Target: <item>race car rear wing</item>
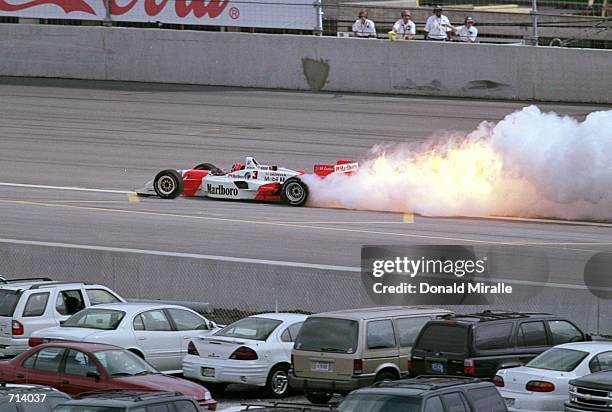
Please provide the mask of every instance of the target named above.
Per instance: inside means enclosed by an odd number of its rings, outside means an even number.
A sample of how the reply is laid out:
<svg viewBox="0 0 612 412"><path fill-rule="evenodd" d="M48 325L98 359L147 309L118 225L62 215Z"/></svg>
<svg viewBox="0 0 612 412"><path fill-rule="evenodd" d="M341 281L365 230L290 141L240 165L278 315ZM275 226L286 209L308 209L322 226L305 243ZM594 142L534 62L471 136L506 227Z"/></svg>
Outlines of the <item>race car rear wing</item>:
<svg viewBox="0 0 612 412"><path fill-rule="evenodd" d="M350 174L354 172L358 169L358 162L351 160L339 160L334 164L316 164L314 167L314 172L317 176L324 177L331 174L336 173L343 173Z"/></svg>

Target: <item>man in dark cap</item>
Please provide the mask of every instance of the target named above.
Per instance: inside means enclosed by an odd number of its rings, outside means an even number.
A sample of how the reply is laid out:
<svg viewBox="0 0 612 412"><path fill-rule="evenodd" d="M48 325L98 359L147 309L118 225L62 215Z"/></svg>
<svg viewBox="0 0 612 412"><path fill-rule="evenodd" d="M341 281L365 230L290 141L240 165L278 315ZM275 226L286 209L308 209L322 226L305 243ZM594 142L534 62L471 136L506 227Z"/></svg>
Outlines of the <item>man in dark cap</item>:
<svg viewBox="0 0 612 412"><path fill-rule="evenodd" d="M426 24L424 29L427 34L426 37L427 40L442 41L448 40L448 32L452 30L451 27L452 27L449 20L446 16L442 14L443 11L441 6L436 5L433 10L433 14L427 19Z"/></svg>

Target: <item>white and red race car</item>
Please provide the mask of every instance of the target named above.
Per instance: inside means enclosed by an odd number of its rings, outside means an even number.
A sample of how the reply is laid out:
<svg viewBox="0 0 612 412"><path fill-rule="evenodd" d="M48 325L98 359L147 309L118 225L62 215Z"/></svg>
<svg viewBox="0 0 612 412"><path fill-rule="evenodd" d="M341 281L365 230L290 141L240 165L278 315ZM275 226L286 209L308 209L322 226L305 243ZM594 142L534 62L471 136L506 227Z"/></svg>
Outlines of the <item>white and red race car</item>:
<svg viewBox="0 0 612 412"><path fill-rule="evenodd" d="M230 171L222 170L209 163L202 163L191 169L180 170L168 169L160 172L141 189L135 191L140 195L156 195L165 199L173 199L180 195L192 197L207 197L219 199L246 200L281 202L294 206L302 206L307 202L309 191L307 184L301 179L305 172L269 165L261 165L252 157L246 157L244 164L240 163L234 164ZM321 178L334 173L350 173L356 171L358 167L358 162L346 160L340 160L333 164L318 164L314 166L313 174Z"/></svg>

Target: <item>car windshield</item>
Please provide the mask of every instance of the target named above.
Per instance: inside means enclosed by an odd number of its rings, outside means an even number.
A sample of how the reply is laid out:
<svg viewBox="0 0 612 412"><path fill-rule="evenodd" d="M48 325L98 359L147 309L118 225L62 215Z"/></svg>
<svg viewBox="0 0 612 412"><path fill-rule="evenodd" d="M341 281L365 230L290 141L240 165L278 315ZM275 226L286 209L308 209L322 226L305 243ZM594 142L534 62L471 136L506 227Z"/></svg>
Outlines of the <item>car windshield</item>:
<svg viewBox="0 0 612 412"><path fill-rule="evenodd" d="M370 394L368 395L350 395L339 405L338 412L419 412L421 409L421 399L417 398Z"/></svg>
<svg viewBox="0 0 612 412"><path fill-rule="evenodd" d="M89 328L105 330L112 330L116 329L125 315L125 312L117 310L103 309L92 309L83 310L74 315L61 324L62 327L70 327Z"/></svg>
<svg viewBox="0 0 612 412"><path fill-rule="evenodd" d="M344 353L352 353L357 350L359 325L357 321L343 319L316 317L311 317L306 320L301 328L295 343L295 348L299 350Z"/></svg>
<svg viewBox="0 0 612 412"><path fill-rule="evenodd" d="M460 325L432 323L426 325L418 339L413 350L422 350L428 353L463 354L467 351L468 328Z"/></svg>
<svg viewBox="0 0 612 412"><path fill-rule="evenodd" d="M216 336L242 338L256 340L266 340L269 336L283 321L259 317L247 317L229 325L214 334Z"/></svg>
<svg viewBox="0 0 612 412"><path fill-rule="evenodd" d="M17 290L5 289L0 289L0 316L6 316L8 317L13 316L15 308L19 299L21 295L21 292Z"/></svg>
<svg viewBox="0 0 612 412"><path fill-rule="evenodd" d="M587 352L563 348L553 348L544 352L525 365L532 368L568 372L573 370L588 356Z"/></svg>
<svg viewBox="0 0 612 412"><path fill-rule="evenodd" d="M154 374L159 373L158 371L141 358L129 351L120 349L114 350L105 350L96 352L93 354L111 376L130 376Z"/></svg>
<svg viewBox="0 0 612 412"><path fill-rule="evenodd" d="M70 406L67 405L63 406L57 406L52 412L124 412L127 410L124 408L111 407L103 406L90 406L74 405Z"/></svg>

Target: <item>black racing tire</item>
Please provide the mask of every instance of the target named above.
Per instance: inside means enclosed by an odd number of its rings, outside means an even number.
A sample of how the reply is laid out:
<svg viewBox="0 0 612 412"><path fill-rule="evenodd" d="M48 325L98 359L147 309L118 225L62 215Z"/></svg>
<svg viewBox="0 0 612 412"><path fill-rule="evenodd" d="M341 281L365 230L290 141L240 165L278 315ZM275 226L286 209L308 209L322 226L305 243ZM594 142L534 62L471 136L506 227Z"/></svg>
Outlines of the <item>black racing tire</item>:
<svg viewBox="0 0 612 412"><path fill-rule="evenodd" d="M327 404L331 399L332 399L333 395L332 393L322 392L306 392L305 395L308 401L314 404L321 405Z"/></svg>
<svg viewBox="0 0 612 412"><path fill-rule="evenodd" d="M156 175L153 184L156 194L163 199L173 199L179 196L183 190L183 181L181 175L176 170L168 169L160 172Z"/></svg>
<svg viewBox="0 0 612 412"><path fill-rule="evenodd" d="M391 381L393 381L399 379L398 375L395 373L389 370L383 370L376 375L374 382Z"/></svg>
<svg viewBox="0 0 612 412"><path fill-rule="evenodd" d="M197 165L192 169L195 170L213 170L218 169L216 166L210 163L202 163Z"/></svg>
<svg viewBox="0 0 612 412"><path fill-rule="evenodd" d="M281 199L286 203L292 206L303 206L306 202L308 198L309 194L308 186L302 181L298 177L293 177L287 180L286 180L281 188Z"/></svg>
<svg viewBox="0 0 612 412"><path fill-rule="evenodd" d="M277 365L272 368L268 376L266 384L266 391L269 396L273 398L279 399L288 396L290 392L289 381L289 365Z"/></svg>

